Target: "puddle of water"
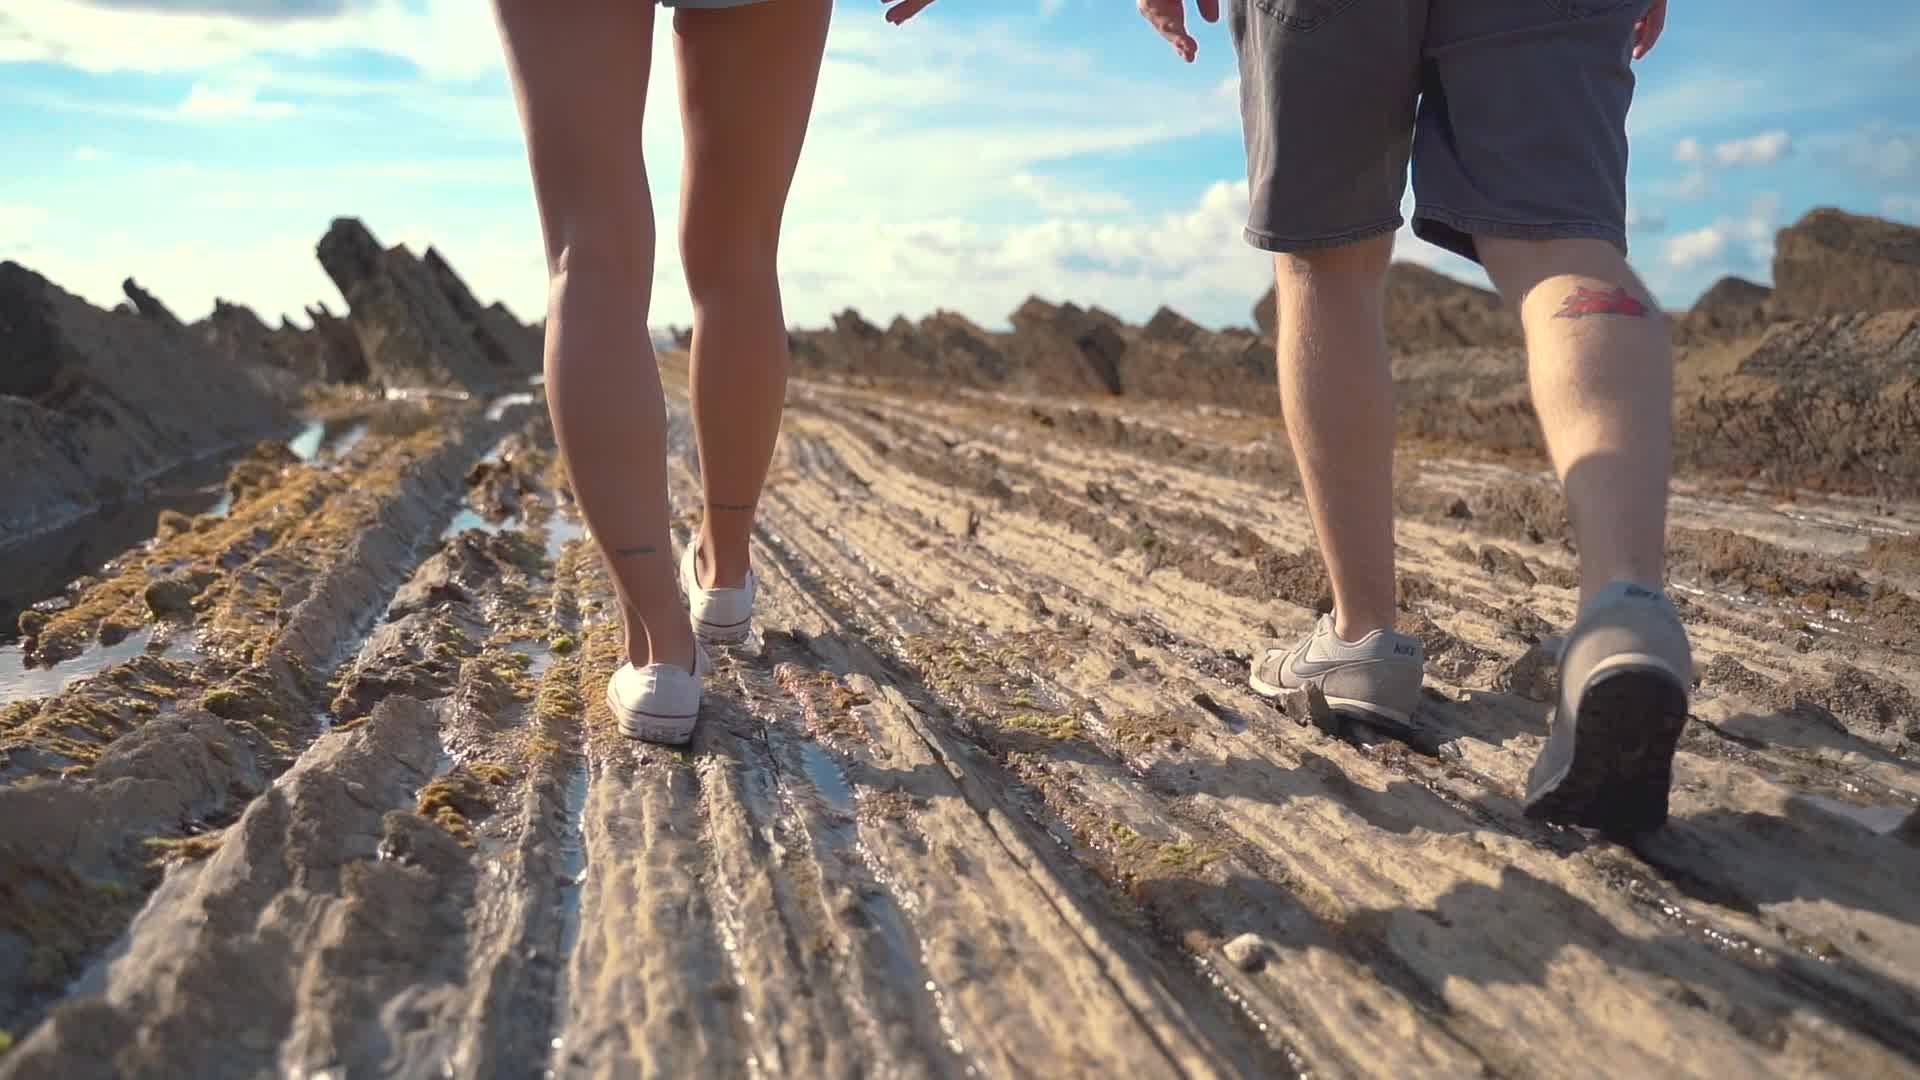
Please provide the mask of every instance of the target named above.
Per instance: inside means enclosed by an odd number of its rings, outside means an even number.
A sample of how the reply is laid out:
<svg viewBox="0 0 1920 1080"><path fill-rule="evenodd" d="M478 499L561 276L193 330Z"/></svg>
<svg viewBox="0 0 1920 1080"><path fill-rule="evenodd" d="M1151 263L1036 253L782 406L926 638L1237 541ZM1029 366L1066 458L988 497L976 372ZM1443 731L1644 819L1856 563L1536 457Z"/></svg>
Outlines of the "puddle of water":
<svg viewBox="0 0 1920 1080"><path fill-rule="evenodd" d="M289 449L302 461L311 462L325 458L341 457L368 433L369 423L365 417L345 417L328 420L311 420L288 443Z"/></svg>
<svg viewBox="0 0 1920 1080"><path fill-rule="evenodd" d="M527 676L531 679L537 681L551 665L553 660L553 652L544 643L519 641L511 643L508 647L510 651L530 658L530 662L526 670Z"/></svg>
<svg viewBox="0 0 1920 1080"><path fill-rule="evenodd" d="M588 871L583 828L589 776L585 758L579 758L568 776L563 792L564 820L558 846L560 940L557 954L563 965L556 978L552 1029L557 1032L564 1029L569 1010L569 977L564 965L573 954L578 940L581 909L581 890ZM571 1075L574 1070L568 1067L562 1036L555 1034L550 1042L551 1058L545 1076Z"/></svg>
<svg viewBox="0 0 1920 1080"><path fill-rule="evenodd" d="M498 522L490 522L470 508L461 508L440 535L440 540L446 541L469 529L477 529L492 534L498 534L518 527L520 523L518 517L512 516Z"/></svg>
<svg viewBox="0 0 1920 1080"><path fill-rule="evenodd" d="M142 654L157 630L156 626L148 624L114 645L90 649L81 655L48 667L27 667L23 650L16 644L0 646L0 700L8 703L56 694L77 679L100 672Z"/></svg>
<svg viewBox="0 0 1920 1080"><path fill-rule="evenodd" d="M562 513L557 512L550 516L546 524L545 554L550 562L557 564L565 545L586 535L584 520Z"/></svg>
<svg viewBox="0 0 1920 1080"><path fill-rule="evenodd" d="M530 391L505 394L490 401L485 410L486 419L496 421L502 418L509 409L516 406L531 405L539 400L538 395Z"/></svg>
<svg viewBox="0 0 1920 1080"><path fill-rule="evenodd" d="M838 766L824 748L816 742L800 742L799 747L803 769L824 803L837 814L850 817L854 814L854 799L849 784Z"/></svg>
<svg viewBox="0 0 1920 1080"><path fill-rule="evenodd" d="M1793 797L1797 800L1829 815L1843 819L1864 828L1878 836L1888 836L1912 825L1920 816L1920 811L1912 807L1890 806L1864 806L1821 795L1800 794Z"/></svg>
<svg viewBox="0 0 1920 1080"><path fill-rule="evenodd" d="M307 423L287 444L291 452L302 461L312 461L318 454L326 433L326 425L324 421L314 420Z"/></svg>
<svg viewBox="0 0 1920 1080"><path fill-rule="evenodd" d="M223 455L185 465L156 479L135 499L101 509L67 525L0 549L0 563L7 571L0 575L0 642L14 639L19 613L31 604L59 594L72 580L95 572L104 564L154 536L159 513L168 509L191 515L208 512L227 500L223 482L232 457Z"/></svg>
<svg viewBox="0 0 1920 1080"><path fill-rule="evenodd" d="M388 401L413 401L436 400L467 401L471 399L471 394L464 391L425 387L387 387L384 392L384 399Z"/></svg>

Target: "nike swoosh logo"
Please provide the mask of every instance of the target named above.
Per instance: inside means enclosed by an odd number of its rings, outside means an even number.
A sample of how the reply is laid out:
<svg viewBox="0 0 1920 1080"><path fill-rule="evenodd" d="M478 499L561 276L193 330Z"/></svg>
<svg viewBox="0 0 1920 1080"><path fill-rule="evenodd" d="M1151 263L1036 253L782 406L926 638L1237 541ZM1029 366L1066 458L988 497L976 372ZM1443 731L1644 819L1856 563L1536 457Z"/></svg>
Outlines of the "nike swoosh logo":
<svg viewBox="0 0 1920 1080"><path fill-rule="evenodd" d="M1301 678L1313 678L1341 667L1359 663L1373 662L1381 658L1368 658L1315 661L1303 658L1288 665L1288 673Z"/></svg>

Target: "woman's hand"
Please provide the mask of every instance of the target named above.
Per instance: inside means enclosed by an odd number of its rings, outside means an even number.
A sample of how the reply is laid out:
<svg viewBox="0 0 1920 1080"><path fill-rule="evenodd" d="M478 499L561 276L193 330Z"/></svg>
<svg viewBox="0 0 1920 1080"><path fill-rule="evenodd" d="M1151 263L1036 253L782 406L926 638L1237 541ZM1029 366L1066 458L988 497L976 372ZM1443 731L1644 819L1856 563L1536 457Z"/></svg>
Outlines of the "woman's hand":
<svg viewBox="0 0 1920 1080"><path fill-rule="evenodd" d="M893 4L886 10L885 19L896 26L910 19L931 4L934 0L882 0L882 4Z"/></svg>
<svg viewBox="0 0 1920 1080"><path fill-rule="evenodd" d="M1197 53L1197 41L1187 32L1184 0L1138 0L1139 11L1186 62L1193 62ZM1219 17L1219 0L1196 0L1196 8L1202 19L1208 22L1217 22ZM916 0L907 0L910 4Z"/></svg>

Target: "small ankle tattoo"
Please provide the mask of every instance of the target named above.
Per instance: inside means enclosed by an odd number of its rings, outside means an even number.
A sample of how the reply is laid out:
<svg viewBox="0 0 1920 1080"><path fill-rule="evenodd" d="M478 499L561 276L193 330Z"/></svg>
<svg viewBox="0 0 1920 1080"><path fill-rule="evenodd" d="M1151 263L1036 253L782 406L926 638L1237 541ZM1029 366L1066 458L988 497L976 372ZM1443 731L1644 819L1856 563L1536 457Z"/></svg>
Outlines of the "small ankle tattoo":
<svg viewBox="0 0 1920 1080"><path fill-rule="evenodd" d="M617 557L624 558L657 554L657 547L650 545L634 545L636 546L616 547L613 552Z"/></svg>
<svg viewBox="0 0 1920 1080"><path fill-rule="evenodd" d="M754 503L735 503L713 502L708 504L711 510L734 512L751 512L754 508Z"/></svg>
<svg viewBox="0 0 1920 1080"><path fill-rule="evenodd" d="M1621 315L1639 318L1648 315L1648 308L1628 293L1625 288L1617 287L1611 290L1576 287L1572 295L1566 298L1560 311L1556 313L1555 318L1579 319L1595 315Z"/></svg>

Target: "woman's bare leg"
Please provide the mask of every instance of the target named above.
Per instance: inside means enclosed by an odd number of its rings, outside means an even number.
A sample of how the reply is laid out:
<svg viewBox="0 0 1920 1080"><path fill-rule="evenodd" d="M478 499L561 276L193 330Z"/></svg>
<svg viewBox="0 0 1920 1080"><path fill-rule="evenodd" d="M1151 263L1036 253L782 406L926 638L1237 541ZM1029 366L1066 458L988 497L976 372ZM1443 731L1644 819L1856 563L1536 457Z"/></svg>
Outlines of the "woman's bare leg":
<svg viewBox="0 0 1920 1080"><path fill-rule="evenodd" d="M640 137L654 24L654 5L643 0L573 0L561 5L532 0L495 0L523 124L547 252L550 282L545 348L545 386L555 433L582 514L608 562L621 598L629 658L637 667L656 661L692 669L694 649L688 618L678 595L670 544L663 399L647 324L656 235Z"/></svg>
<svg viewBox="0 0 1920 1080"><path fill-rule="evenodd" d="M674 17L685 141L680 243L694 314L691 374L692 409L706 505L700 541L700 583L706 587L739 587L748 573L748 538L779 430L790 357L775 264L782 214L807 127L829 20L831 0L780 0L721 9L682 9Z"/></svg>

